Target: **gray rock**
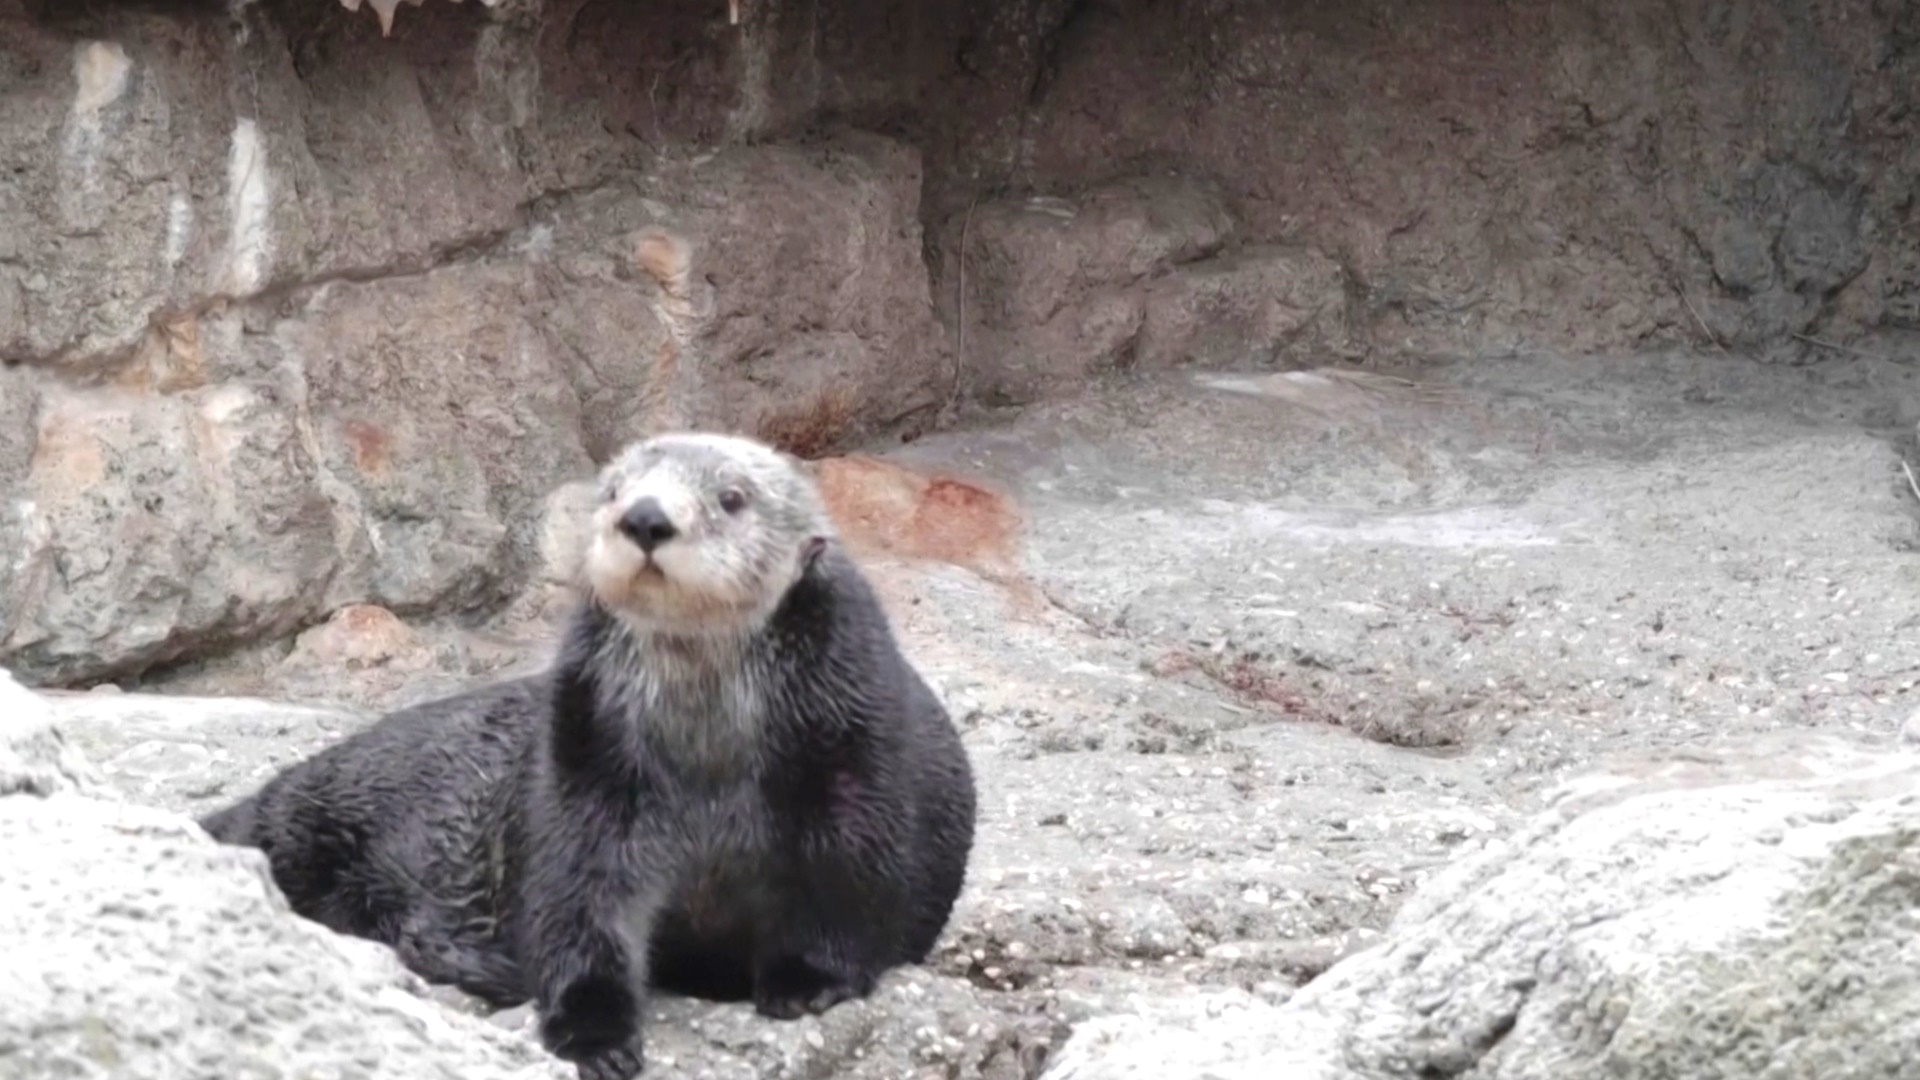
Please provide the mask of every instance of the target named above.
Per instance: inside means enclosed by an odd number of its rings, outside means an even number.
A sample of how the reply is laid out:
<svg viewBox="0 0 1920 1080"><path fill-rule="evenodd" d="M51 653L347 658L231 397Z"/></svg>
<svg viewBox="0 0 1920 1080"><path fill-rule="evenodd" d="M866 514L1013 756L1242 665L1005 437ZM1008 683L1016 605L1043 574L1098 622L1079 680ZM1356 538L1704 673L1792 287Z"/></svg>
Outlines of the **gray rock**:
<svg viewBox="0 0 1920 1080"><path fill-rule="evenodd" d="M1850 188L1844 197L1836 198L1831 191L1812 183L1795 194L1786 210L1779 241L1779 261L1786 280L1798 288L1818 294L1830 293L1866 269L1870 253L1860 234L1861 191Z"/></svg>
<svg viewBox="0 0 1920 1080"><path fill-rule="evenodd" d="M933 317L918 218L922 166L918 153L900 141L847 132L819 145L731 147L707 154L666 157L633 182L583 194L558 213L540 216L527 235L538 240L529 256L556 302L540 296L537 315L574 361L568 369L582 407L585 444L596 459L663 422L754 431L802 454L814 454L938 403L951 382L944 333Z"/></svg>
<svg viewBox="0 0 1920 1080"><path fill-rule="evenodd" d="M1176 178L1156 177L1104 185L1075 198L1027 198L980 206L966 232L968 360L972 389L991 399L1018 402L1052 396L1102 371L1124 368L1154 369L1194 363L1213 366L1265 364L1307 356L1320 361L1355 350L1348 331L1345 291L1339 266L1324 254L1297 248L1249 246L1227 251L1237 226L1220 192L1211 184Z"/></svg>
<svg viewBox="0 0 1920 1080"><path fill-rule="evenodd" d="M0 798L0 844L7 852L8 872L0 877L0 937L8 956L0 982L0 1080L103 1075L143 1080L214 1076L274 1080L315 1077L573 1080L572 1071L517 1035L435 1005L389 951L328 932L289 913L259 853L216 845L194 824L176 813L60 793L50 798Z"/></svg>
<svg viewBox="0 0 1920 1080"><path fill-rule="evenodd" d="M1348 332L1348 312L1340 265L1323 253L1299 248L1245 247L1230 254L1180 267L1145 290L1143 321L1133 361L1143 370L1191 365L1242 370L1288 362L1324 363L1358 354L1358 347Z"/></svg>
<svg viewBox="0 0 1920 1080"><path fill-rule="evenodd" d="M351 604L373 603L407 615L464 612L504 603L540 573L543 506L555 486L581 477L624 442L670 423L749 430L809 453L938 402L945 367L918 254L918 160L889 140L849 138L824 149L751 148L660 171L641 194L623 185L548 212L495 255L371 282L329 281L270 315L234 311L176 323L165 349L135 350L114 386L75 386L38 368L6 371L4 414L20 422L0 437L0 513L18 521L0 545L0 657L35 684L65 684L125 674L294 633ZM676 236L702 293L684 312L650 274L635 236L651 230ZM777 245L781 269L769 265L761 242Z"/></svg>
<svg viewBox="0 0 1920 1080"><path fill-rule="evenodd" d="M1217 253L1232 232L1233 222L1219 193L1208 185L1171 178L1154 178L1106 186L1074 199L1034 197L982 205L969 223L961 255L967 271L964 307L969 345L965 359L974 390L993 400L1025 401L1048 396L1099 371L1117 366L1143 326L1143 303L1135 287L1175 266Z"/></svg>
<svg viewBox="0 0 1920 1080"><path fill-rule="evenodd" d="M447 266L419 276L361 284L342 283L315 291L301 311L277 323L257 355L232 356L228 363L268 363L293 389L313 439L307 449L334 509L321 527L339 552L340 569L316 615L348 603L371 602L404 612L470 609L502 597L515 586L533 559L533 525L539 503L553 485L592 468L581 441L580 405L567 380L567 365L525 306L535 287L532 267L502 260Z"/></svg>
<svg viewBox="0 0 1920 1080"><path fill-rule="evenodd" d="M201 698L182 695L55 693L48 697L58 728L116 789L139 802L197 816L210 811L264 781L274 770L370 721L369 713L289 704L244 697ZM334 682L342 681L337 667L331 673Z"/></svg>
<svg viewBox="0 0 1920 1080"><path fill-rule="evenodd" d="M1920 872L1920 809L1911 794L1920 778L1920 756L1801 745L1644 773L1591 776L1562 789L1552 809L1517 835L1449 866L1406 903L1382 944L1339 963L1277 1009L1245 1008L1231 1014L1163 1026L1117 1019L1081 1027L1046 1074L1049 1080L1101 1080L1153 1076L1307 1079L1434 1076L1606 1078L1905 1075L1920 1044L1920 944L1911 933L1912 882Z"/></svg>
<svg viewBox="0 0 1920 1080"><path fill-rule="evenodd" d="M1041 1075L1046 1080L1288 1080L1316 1074L1274 1071L1277 1064L1271 1060L1276 1031L1284 1031L1282 1012L1272 1006L1221 994L1151 1003L1127 1014L1101 1017L1077 1024L1061 1053Z"/></svg>
<svg viewBox="0 0 1920 1080"><path fill-rule="evenodd" d="M1774 281L1775 269L1770 247L1770 238L1739 212L1723 207L1714 207L1718 215L1706 240L1707 248L1717 282L1734 296L1745 297L1760 292Z"/></svg>
<svg viewBox="0 0 1920 1080"><path fill-rule="evenodd" d="M437 1005L387 949L337 935L291 914L258 852L218 845L182 813L121 800L55 724L56 706L0 672L0 848L7 852L7 872L0 876L0 943L9 958L0 977L0 1080L102 1075L142 1080L211 1076L274 1079L318 1076L487 1078L573 1080L573 1073L522 1037ZM137 701L117 695L85 699L122 705Z"/></svg>
<svg viewBox="0 0 1920 1080"><path fill-rule="evenodd" d="M101 776L84 754L71 745L55 722L55 712L38 695L20 685L5 668L0 668L0 796L24 794L44 797L63 792L101 793Z"/></svg>
<svg viewBox="0 0 1920 1080"><path fill-rule="evenodd" d="M789 144L643 147L543 71L533 3L504 5L482 19L452 4L426 5L404 30L440 60L388 39L367 52L378 26L334 6L302 16L258 4L100 18L0 0L0 173L12 178L0 197L0 660L34 685L86 683L289 637L352 604L375 603L409 618L498 608L539 572L542 502L629 440L671 423L745 429L812 452L933 410L952 383L921 254L919 153L899 141L854 132ZM665 236L676 259L661 265L646 238Z"/></svg>
<svg viewBox="0 0 1920 1080"><path fill-rule="evenodd" d="M0 620L0 655L32 682L139 668L172 659L197 646L289 632L312 613L343 562L321 476L302 450L298 415L269 388L234 383L181 395L150 398L120 393L54 391L42 406L32 472L16 493L25 543L19 575Z"/></svg>

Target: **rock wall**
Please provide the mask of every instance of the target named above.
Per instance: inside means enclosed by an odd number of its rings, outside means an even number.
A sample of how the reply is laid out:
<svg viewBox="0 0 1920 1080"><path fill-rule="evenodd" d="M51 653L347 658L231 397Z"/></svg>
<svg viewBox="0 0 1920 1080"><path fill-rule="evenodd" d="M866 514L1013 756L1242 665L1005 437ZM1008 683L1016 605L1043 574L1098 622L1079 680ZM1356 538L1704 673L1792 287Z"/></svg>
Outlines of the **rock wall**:
<svg viewBox="0 0 1920 1080"><path fill-rule="evenodd" d="M1687 343L1774 357L1874 336L1890 352L1920 323L1920 242L1911 214L1919 14L1883 0L1638 0L1540 5L1379 0L1333 5L1235 0L1029 0L893 5L873 0L746 0L735 25L723 0L510 0L342 6L335 0L0 0L0 502L0 658L36 682L87 682L292 632L361 601L410 615L493 611L536 565L541 500L627 439L665 423L742 427L807 454L940 422L958 400L1016 404L1064 394L1105 371L1199 365L1242 368L1539 348L1579 350Z"/></svg>
<svg viewBox="0 0 1920 1080"><path fill-rule="evenodd" d="M903 142L853 131L759 145L651 147L565 95L581 73L522 9L424 5L389 39L334 4L107 6L94 18L71 22L0 0L0 176L0 288L0 651L27 679L63 683L115 676L297 630L350 603L375 603L405 615L487 610L514 593L536 563L540 507L555 485L579 477L623 442L665 423L747 428L804 453L932 413L953 382L921 257L918 153Z"/></svg>
<svg viewBox="0 0 1920 1080"><path fill-rule="evenodd" d="M1841 343L1871 330L1905 336L1920 315L1920 237L1911 206L1920 18L1912 5L1858 0L1637 0L1527 5L1485 0L1364 0L1343 4L1276 3L1259 0L1063 0L1007 10L1008 30L965 39L947 90L976 100L936 142L930 215L941 256L936 295L953 320L960 255L993 257L963 239L967 217L1038 194L1074 198L1117 177L1176 174L1216 187L1228 214L1224 246L1293 245L1329 255L1340 267L1363 352L1376 356L1542 349L1610 349L1681 342L1739 352L1794 356L1814 337ZM969 316L991 325L999 313L976 303ZM999 342L969 326L969 337L991 352ZM1108 350L1115 363L1132 356L1124 344ZM988 362L969 345L969 367Z"/></svg>

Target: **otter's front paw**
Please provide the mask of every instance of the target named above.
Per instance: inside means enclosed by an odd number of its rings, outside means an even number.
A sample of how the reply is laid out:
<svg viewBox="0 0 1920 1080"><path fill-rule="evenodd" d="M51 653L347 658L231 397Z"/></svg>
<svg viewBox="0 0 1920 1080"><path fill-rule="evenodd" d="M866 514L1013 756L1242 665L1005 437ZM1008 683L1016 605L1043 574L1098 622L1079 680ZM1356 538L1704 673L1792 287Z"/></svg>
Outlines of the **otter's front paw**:
<svg viewBox="0 0 1920 1080"><path fill-rule="evenodd" d="M625 981L602 977L588 977L576 981L561 992L542 1018L540 1033L543 1044L556 1056L575 1063L581 1080L632 1080L644 1067L643 1039L640 1027L639 1002Z"/></svg>
<svg viewBox="0 0 1920 1080"><path fill-rule="evenodd" d="M775 1019L790 1020L809 1014L820 1014L841 1003L867 997L877 981L869 974L835 972L794 956L767 965L757 974L753 996L756 1010L760 1015Z"/></svg>

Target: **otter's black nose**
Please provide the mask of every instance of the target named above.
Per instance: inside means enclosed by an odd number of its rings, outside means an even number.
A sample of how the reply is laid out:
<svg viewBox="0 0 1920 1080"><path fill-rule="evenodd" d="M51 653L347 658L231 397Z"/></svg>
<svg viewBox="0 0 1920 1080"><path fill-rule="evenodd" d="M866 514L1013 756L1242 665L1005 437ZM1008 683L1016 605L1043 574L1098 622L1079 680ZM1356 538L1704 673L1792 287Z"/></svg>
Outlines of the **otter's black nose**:
<svg viewBox="0 0 1920 1080"><path fill-rule="evenodd" d="M619 530L646 552L650 552L676 535L677 530L656 498L646 497L635 502L620 519L618 524Z"/></svg>

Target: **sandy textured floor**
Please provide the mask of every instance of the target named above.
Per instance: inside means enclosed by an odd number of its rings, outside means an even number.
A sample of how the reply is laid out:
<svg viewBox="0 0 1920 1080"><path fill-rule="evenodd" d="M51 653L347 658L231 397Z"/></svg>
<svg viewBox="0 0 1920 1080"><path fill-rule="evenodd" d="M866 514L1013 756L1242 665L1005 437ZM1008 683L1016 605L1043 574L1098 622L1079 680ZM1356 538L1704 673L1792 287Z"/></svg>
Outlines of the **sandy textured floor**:
<svg viewBox="0 0 1920 1080"><path fill-rule="evenodd" d="M994 582L955 565L872 560L911 652L944 692L966 730L984 790L982 836L974 877L932 978L978 1015L1070 1017L1108 995L1179 980L1279 998L1383 923L1425 872L1524 815L1545 786L1614 754L1679 754L1750 734L1806 731L1889 739L1920 701L1920 561L1913 553L1920 503L1900 470L1920 398L1912 370L1858 361L1791 370L1712 356L1597 360L1509 359L1425 370L1420 390L1375 386L1330 394L1286 376L1171 375L1114 383L1069 404L1026 411L883 452L925 470L955 469L1002 487L1025 517L1017 576ZM99 694L63 700L81 744L139 798L196 809L238 793L272 766L361 720L352 714L231 704L220 710ZM417 668L375 670L356 680L289 662L207 670L163 686L168 693L244 692L317 704L384 705L421 696L495 664L538 662L534 654L427 629Z"/></svg>

